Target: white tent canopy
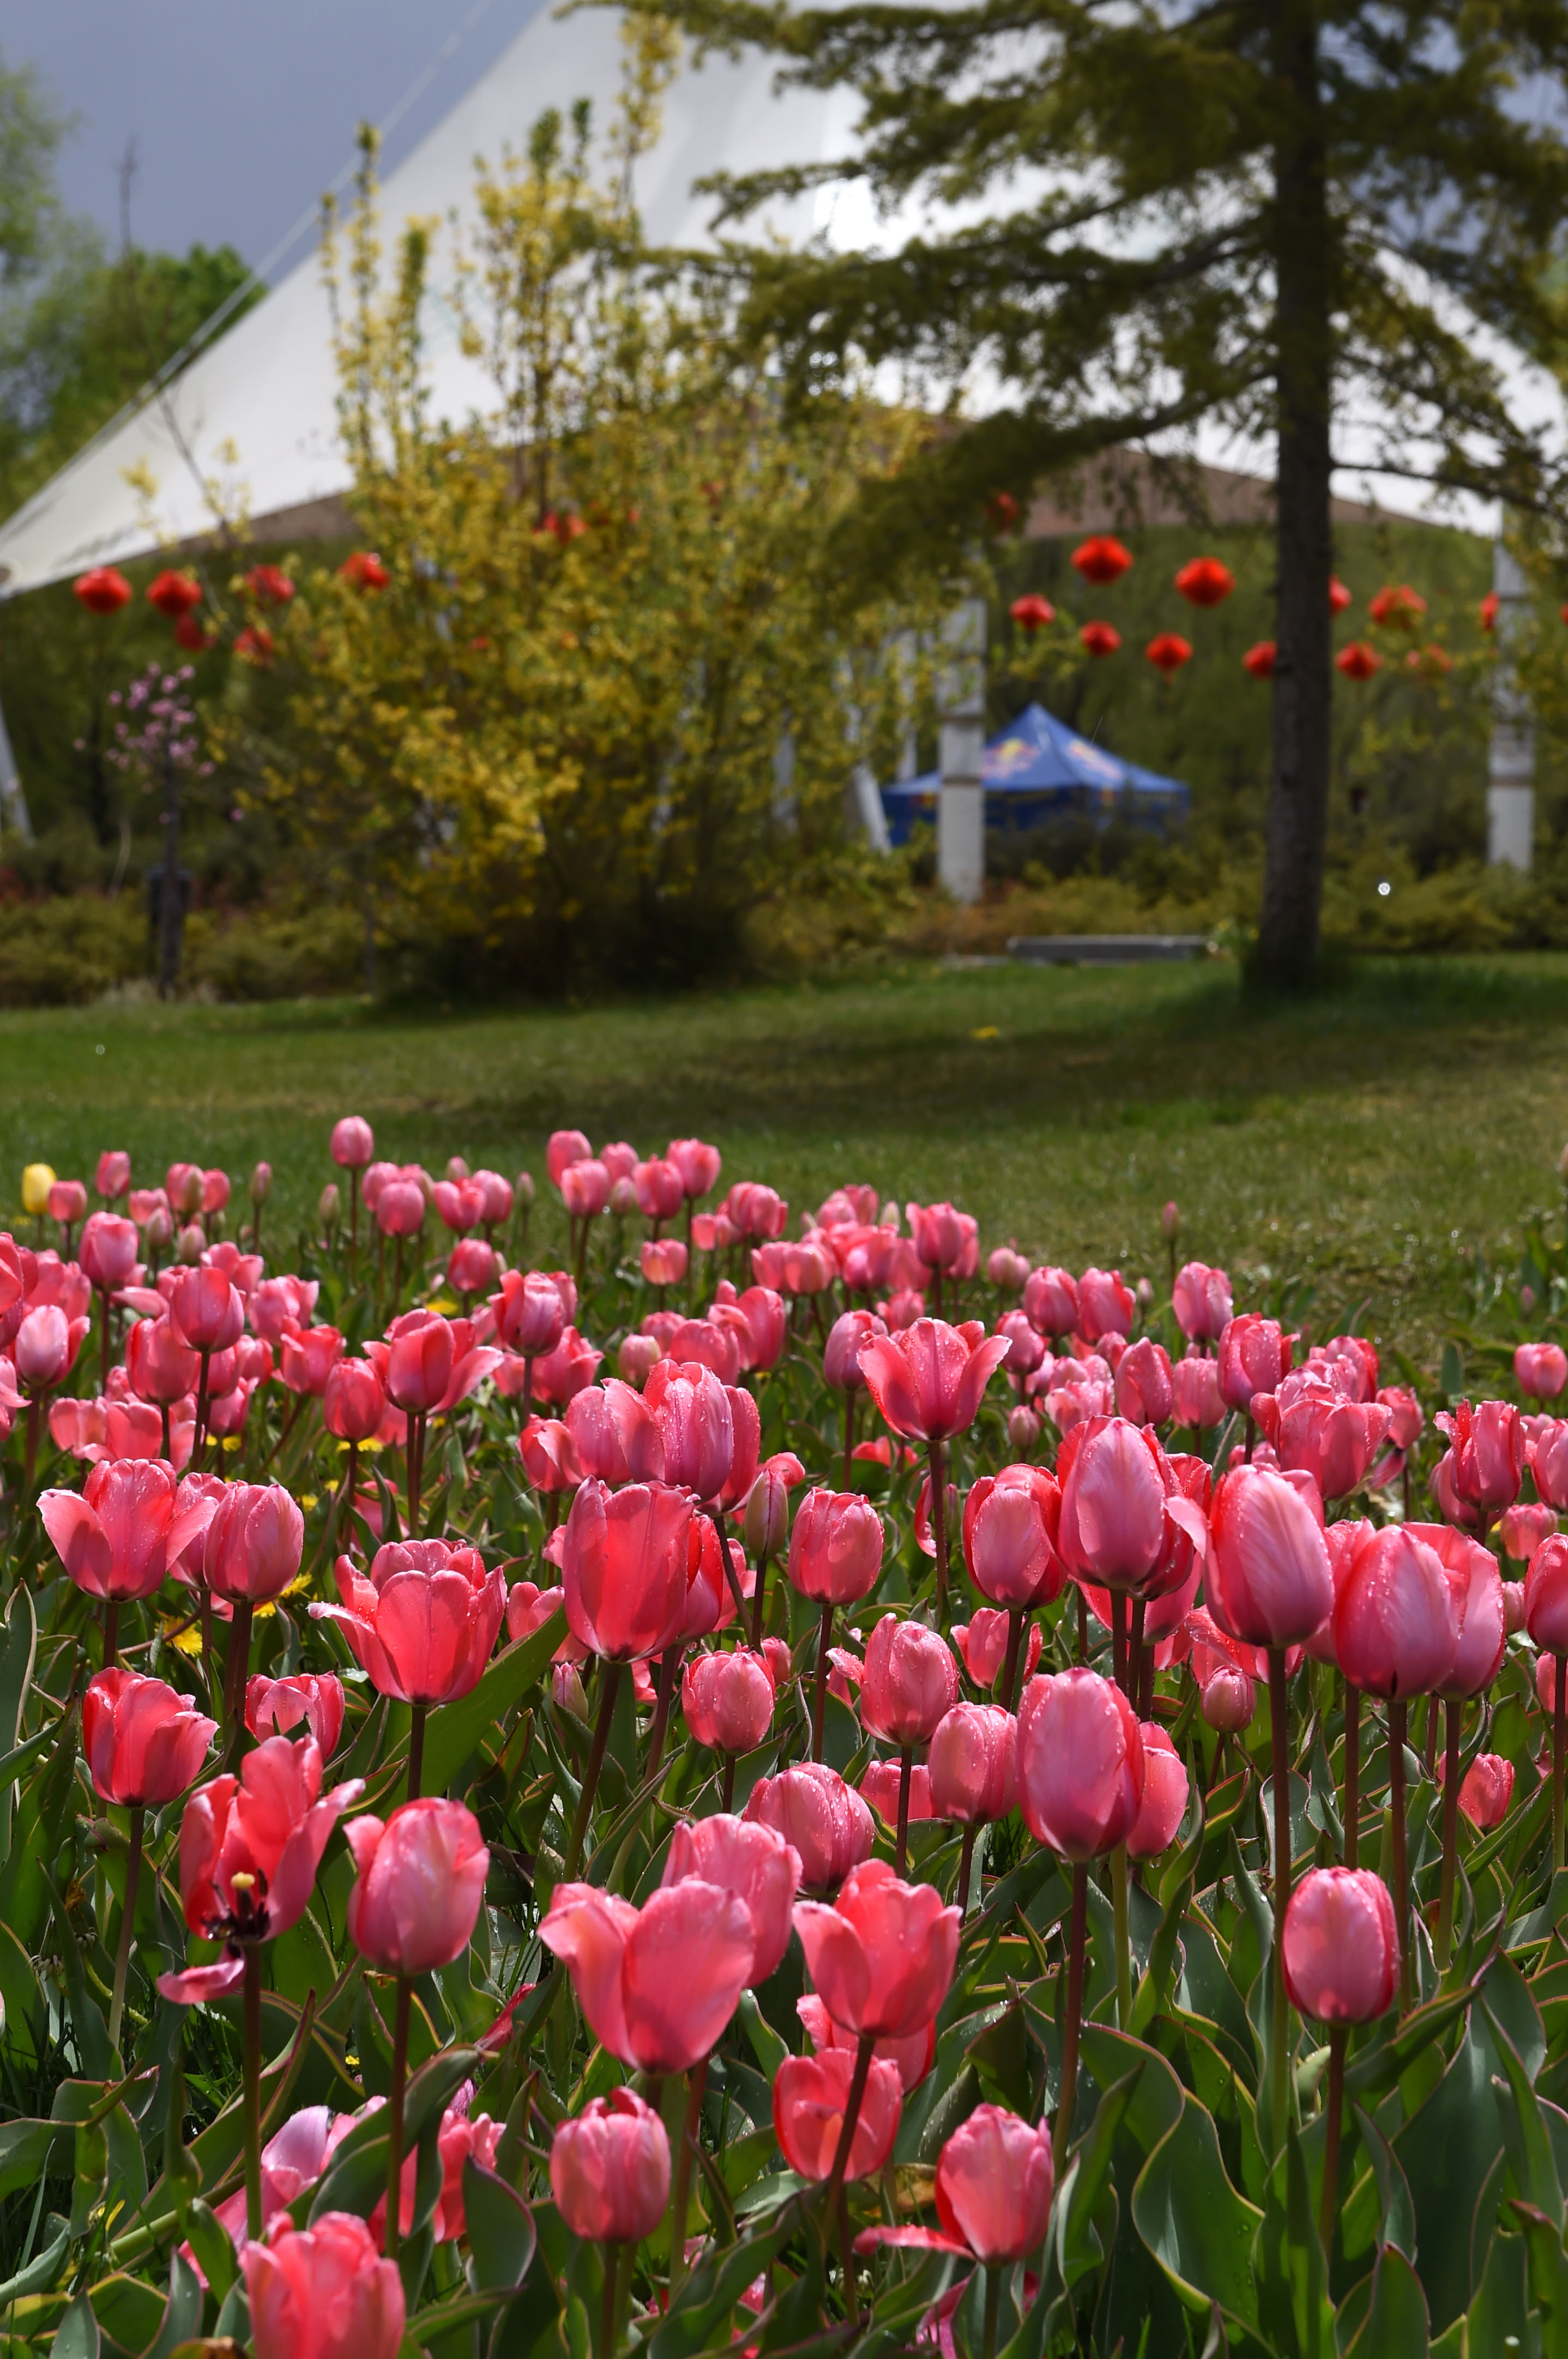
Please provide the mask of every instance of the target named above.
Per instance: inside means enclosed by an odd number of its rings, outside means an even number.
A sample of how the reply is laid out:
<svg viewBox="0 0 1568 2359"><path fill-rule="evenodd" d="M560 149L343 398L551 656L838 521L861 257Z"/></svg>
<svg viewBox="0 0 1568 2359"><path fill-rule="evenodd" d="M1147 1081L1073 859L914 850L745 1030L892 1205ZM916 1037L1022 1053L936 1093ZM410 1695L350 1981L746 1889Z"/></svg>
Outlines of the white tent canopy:
<svg viewBox="0 0 1568 2359"><path fill-rule="evenodd" d="M314 253L195 359L162 395L104 430L0 528L0 598L209 534L216 520L205 483L223 484L225 506L235 494L253 524L286 538L313 505L348 490L351 475L338 439L337 385L327 296ZM597 130L606 129L622 74L619 13L593 7L558 20L547 5L385 183L380 197L385 243L411 218L471 221L475 158L499 165L504 148L521 152L540 113L590 99ZM755 56L685 69L665 99L663 137L637 168L637 197L648 236L658 244L700 242L713 205L692 195L693 182L708 174L816 160L829 153L830 125L844 124L843 104L817 92L773 92L774 61ZM460 352L451 299L452 239L438 238L425 324L427 364L435 414L457 419L486 405L486 384ZM771 227L798 238L815 226L816 205L803 204L774 216Z"/></svg>

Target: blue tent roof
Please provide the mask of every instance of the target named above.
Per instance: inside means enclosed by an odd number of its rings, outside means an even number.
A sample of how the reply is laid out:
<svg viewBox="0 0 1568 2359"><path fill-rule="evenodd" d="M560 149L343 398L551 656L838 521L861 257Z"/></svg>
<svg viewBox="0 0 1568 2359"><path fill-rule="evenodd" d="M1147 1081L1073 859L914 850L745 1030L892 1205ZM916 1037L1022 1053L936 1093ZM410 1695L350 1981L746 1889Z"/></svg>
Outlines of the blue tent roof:
<svg viewBox="0 0 1568 2359"><path fill-rule="evenodd" d="M1139 817L1184 816L1190 798L1187 787L1118 757L1082 736L1034 702L988 743L983 756L982 776L987 796L987 825L1012 829L1036 825L1055 813L1075 810L1108 818L1130 797ZM940 777L935 771L881 789L893 842L904 841L918 820L934 815Z"/></svg>

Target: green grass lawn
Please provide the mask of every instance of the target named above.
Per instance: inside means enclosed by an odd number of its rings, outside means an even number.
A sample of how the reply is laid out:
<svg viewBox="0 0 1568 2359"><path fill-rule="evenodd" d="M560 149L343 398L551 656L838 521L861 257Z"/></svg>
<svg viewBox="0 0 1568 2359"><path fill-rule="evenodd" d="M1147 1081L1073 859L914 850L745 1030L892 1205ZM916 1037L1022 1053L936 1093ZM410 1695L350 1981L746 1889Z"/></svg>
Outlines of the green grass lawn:
<svg viewBox="0 0 1568 2359"><path fill-rule="evenodd" d="M1244 1006L1229 965L1113 971L912 968L876 979L575 1010L409 1015L322 1002L253 1007L117 1007L0 1015L0 1206L15 1202L21 1165L35 1158L88 1179L101 1147L128 1147L144 1180L178 1157L224 1165L239 1181L259 1155L276 1167L272 1237L292 1236L327 1177L330 1121L351 1109L373 1120L379 1151L440 1169L450 1153L542 1178L544 1136L560 1124L656 1149L674 1133L698 1132L723 1146L726 1175L765 1178L804 1209L840 1180L867 1180L898 1198L949 1196L979 1215L987 1245L1008 1237L1050 1259L1162 1274L1161 1204L1172 1195L1182 1204L1184 1252L1226 1263L1249 1294L1298 1273L1314 1281L1316 1330L1370 1298L1364 1328L1430 1361L1457 1298L1460 1246L1518 1244L1527 1215L1561 1205L1554 1162L1568 1130L1568 957L1368 962L1344 987L1303 1006Z"/></svg>

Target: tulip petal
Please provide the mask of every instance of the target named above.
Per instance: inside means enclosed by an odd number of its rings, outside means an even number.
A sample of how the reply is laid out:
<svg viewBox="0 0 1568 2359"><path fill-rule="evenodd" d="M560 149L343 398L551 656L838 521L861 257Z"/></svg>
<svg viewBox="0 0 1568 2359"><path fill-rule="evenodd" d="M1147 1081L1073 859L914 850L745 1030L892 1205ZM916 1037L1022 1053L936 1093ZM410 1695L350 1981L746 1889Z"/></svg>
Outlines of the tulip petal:
<svg viewBox="0 0 1568 2359"><path fill-rule="evenodd" d="M210 1964L158 1976L157 1985L161 1995L181 2006L196 2005L222 1995L241 1986L244 1976L243 1958L232 1955Z"/></svg>

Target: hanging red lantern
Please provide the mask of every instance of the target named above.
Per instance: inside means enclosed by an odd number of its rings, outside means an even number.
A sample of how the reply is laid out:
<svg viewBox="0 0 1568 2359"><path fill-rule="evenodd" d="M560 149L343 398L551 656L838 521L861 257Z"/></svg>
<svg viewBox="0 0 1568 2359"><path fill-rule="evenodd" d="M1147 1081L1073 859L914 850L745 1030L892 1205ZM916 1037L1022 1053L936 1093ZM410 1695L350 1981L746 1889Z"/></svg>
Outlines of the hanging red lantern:
<svg viewBox="0 0 1568 2359"><path fill-rule="evenodd" d="M191 575L166 570L156 577L146 592L147 603L173 621L190 612L201 603L203 593L199 582Z"/></svg>
<svg viewBox="0 0 1568 2359"><path fill-rule="evenodd" d="M353 551L343 561L338 570L341 578L362 592L379 592L388 586L391 578L389 572L376 553L364 551Z"/></svg>
<svg viewBox="0 0 1568 2359"><path fill-rule="evenodd" d="M177 644L186 650L194 653L204 651L211 642L203 626L193 612L186 612L178 615L174 621L173 636Z"/></svg>
<svg viewBox="0 0 1568 2359"><path fill-rule="evenodd" d="M1369 601L1368 612L1373 621L1381 627L1412 628L1419 617L1427 612L1427 602L1409 584L1390 584L1384 587Z"/></svg>
<svg viewBox="0 0 1568 2359"><path fill-rule="evenodd" d="M1271 679L1275 669L1277 650L1275 641L1263 641L1256 644L1247 650L1242 658L1243 666L1253 678L1260 679Z"/></svg>
<svg viewBox="0 0 1568 2359"><path fill-rule="evenodd" d="M1013 602L1010 609L1011 619L1030 636L1054 620L1055 611L1049 602L1038 593L1025 593Z"/></svg>
<svg viewBox="0 0 1568 2359"><path fill-rule="evenodd" d="M1491 592L1480 603L1478 611L1480 624L1483 630L1488 633L1494 633L1500 604L1498 594ZM1563 611L1564 619L1568 621L1568 606Z"/></svg>
<svg viewBox="0 0 1568 2359"><path fill-rule="evenodd" d="M264 563L253 567L244 577L244 586L253 597L268 603L283 605L290 602L296 594L296 584L278 566Z"/></svg>
<svg viewBox="0 0 1568 2359"><path fill-rule="evenodd" d="M1346 677L1359 682L1368 680L1383 667L1383 658L1378 651L1364 641L1356 641L1346 647L1335 657L1336 665Z"/></svg>
<svg viewBox="0 0 1568 2359"><path fill-rule="evenodd" d="M73 582L74 592L83 606L95 614L102 616L113 615L129 602L133 594L130 584L118 570L111 566L91 568Z"/></svg>
<svg viewBox="0 0 1568 2359"><path fill-rule="evenodd" d="M1236 587L1234 575L1219 560L1207 556L1195 559L1182 567L1174 578L1174 587L1189 603L1201 609L1217 607Z"/></svg>
<svg viewBox="0 0 1568 2359"><path fill-rule="evenodd" d="M264 668L270 663L274 650L273 636L265 625L255 625L243 627L234 640L234 653L243 660L257 668Z"/></svg>
<svg viewBox="0 0 1568 2359"><path fill-rule="evenodd" d="M1092 619L1081 627L1078 634L1080 643L1091 658L1102 658L1113 655L1121 646L1120 635L1111 624Z"/></svg>
<svg viewBox="0 0 1568 2359"><path fill-rule="evenodd" d="M1337 614L1346 610L1352 603L1352 593L1346 586L1336 577L1331 577L1329 587L1329 603L1331 614Z"/></svg>
<svg viewBox="0 0 1568 2359"><path fill-rule="evenodd" d="M988 517L995 529L1004 534L1012 531L1018 523L1020 507L1016 497L1006 490L999 490L991 495L987 504Z"/></svg>
<svg viewBox="0 0 1568 2359"><path fill-rule="evenodd" d="M1127 549L1114 537L1101 535L1089 538L1073 552L1071 561L1086 581L1099 586L1108 586L1118 581L1132 565L1133 560Z"/></svg>
<svg viewBox="0 0 1568 2359"><path fill-rule="evenodd" d="M1438 643L1430 643L1422 648L1410 650L1405 658L1407 669L1428 679L1448 676L1452 669L1452 659Z"/></svg>
<svg viewBox="0 0 1568 2359"><path fill-rule="evenodd" d="M1162 633L1149 642L1145 649L1146 658L1167 677L1171 677L1191 660L1194 650L1190 643L1176 633Z"/></svg>

